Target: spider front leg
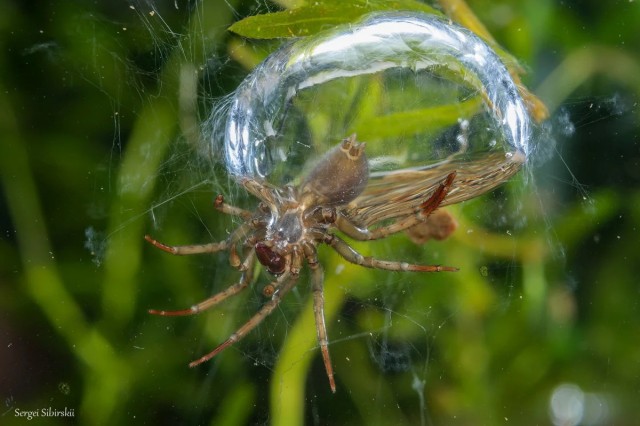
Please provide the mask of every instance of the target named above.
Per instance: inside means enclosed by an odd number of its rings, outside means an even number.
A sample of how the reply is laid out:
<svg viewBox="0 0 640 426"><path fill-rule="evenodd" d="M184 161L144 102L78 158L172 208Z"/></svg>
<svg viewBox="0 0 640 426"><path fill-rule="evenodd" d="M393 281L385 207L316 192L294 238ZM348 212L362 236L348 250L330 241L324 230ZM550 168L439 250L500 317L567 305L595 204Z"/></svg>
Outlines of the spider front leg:
<svg viewBox="0 0 640 426"><path fill-rule="evenodd" d="M244 223L234 230L226 240L219 242L205 244L195 245L169 246L154 239L149 235L145 235L144 239L157 248L173 255L186 255L210 253L214 253L225 250L234 245L247 234L252 225L251 223Z"/></svg>
<svg viewBox="0 0 640 426"><path fill-rule="evenodd" d="M325 234L323 241L329 245L345 259L351 263L370 268L394 271L425 272L439 272L446 271L453 272L458 271L458 268L448 266L434 265L420 265L397 261L389 261L379 260L372 257L365 257L350 246L346 242L335 235L329 234Z"/></svg>
<svg viewBox="0 0 640 426"><path fill-rule="evenodd" d="M195 245L169 246L154 239L149 235L144 235L145 240L157 248L168 253L175 255L187 255L209 253L214 253L228 249L229 244L228 241L225 241L212 243Z"/></svg>
<svg viewBox="0 0 640 426"><path fill-rule="evenodd" d="M429 198L418 206L414 214L403 217L388 226L383 226L372 230L360 228L342 214L338 214L335 220L336 227L351 238L362 241L380 239L392 234L408 229L418 224L425 222L431 213L435 211L445 199L457 173L454 171L448 175Z"/></svg>
<svg viewBox="0 0 640 426"><path fill-rule="evenodd" d="M233 231L229 237L224 241L212 243L197 245L170 246L153 239L150 235L145 235L144 239L157 248L173 255L188 255L210 253L214 253L225 250L229 250L229 260L231 265L238 270L243 270L244 263L241 260L236 249L236 245L240 240L246 236L250 229L256 226L254 222L245 222Z"/></svg>
<svg viewBox="0 0 640 426"><path fill-rule="evenodd" d="M248 211L234 206L226 203L224 199L223 195L219 194L216 198L214 202L214 208L222 213L234 216L238 216L245 220L249 220L253 217L252 213Z"/></svg>
<svg viewBox="0 0 640 426"><path fill-rule="evenodd" d="M214 207L218 210L226 214L239 216L247 221L233 232L226 241L205 244L193 245L171 246L165 244L153 238L149 235L145 235L144 239L157 248L173 255L186 255L210 253L214 253L225 250L231 247L233 248L240 239L245 236L248 231L253 225L249 220L252 216L250 212L225 203L223 195L218 195L214 202ZM232 250L232 257L235 255Z"/></svg>

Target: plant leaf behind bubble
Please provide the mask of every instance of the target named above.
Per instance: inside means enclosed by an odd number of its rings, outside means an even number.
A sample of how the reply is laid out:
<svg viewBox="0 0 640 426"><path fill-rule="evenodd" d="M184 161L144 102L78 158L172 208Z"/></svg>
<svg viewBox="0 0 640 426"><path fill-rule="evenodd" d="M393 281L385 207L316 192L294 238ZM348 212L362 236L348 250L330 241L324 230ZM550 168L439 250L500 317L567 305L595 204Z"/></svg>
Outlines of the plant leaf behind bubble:
<svg viewBox="0 0 640 426"><path fill-rule="evenodd" d="M307 36L338 25L352 22L361 16L374 11L392 10L419 11L431 14L442 15L442 13L431 7L415 0L396 0L388 1L384 0L350 1L326 0L290 10L250 16L231 25L228 30L244 37L256 39L289 38Z"/></svg>
<svg viewBox="0 0 640 426"><path fill-rule="evenodd" d="M432 107L399 112L381 116L372 117L360 122L355 130L360 140L370 140L398 136L404 136L425 131L435 132L454 124L462 117L471 117L481 109L482 101L480 97L475 97L463 102Z"/></svg>

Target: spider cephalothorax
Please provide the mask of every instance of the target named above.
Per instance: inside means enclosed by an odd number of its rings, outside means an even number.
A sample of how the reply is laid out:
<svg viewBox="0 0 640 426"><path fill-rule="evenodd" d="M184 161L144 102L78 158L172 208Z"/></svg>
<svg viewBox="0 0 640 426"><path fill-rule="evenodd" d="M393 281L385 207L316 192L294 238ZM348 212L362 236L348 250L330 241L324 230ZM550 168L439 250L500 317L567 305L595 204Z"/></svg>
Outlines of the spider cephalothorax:
<svg viewBox="0 0 640 426"><path fill-rule="evenodd" d="M311 285L318 341L332 392L336 390L324 318L323 271L317 256L317 245L323 244L329 245L349 262L366 267L396 271L434 272L458 270L453 267L411 264L397 261L385 261L363 256L332 232L335 228L355 240L369 240L376 239L423 224L446 197L456 175L455 171L448 173L435 189L429 189L429 196L423 193L388 198L385 204L357 202L365 196L369 175L364 143L359 143L353 134L324 155L307 175L300 185L279 188L248 178L242 181L243 186L262 202L254 213L226 204L221 195L216 198L215 206L220 211L243 218L244 222L224 242L186 246L167 246L148 236L144 237L156 247L173 254L180 255L228 251L231 265L243 273L239 282L187 310L167 311L149 310L153 315L189 315L205 310L236 294L249 285L253 278L256 260L277 278L265 287L262 293L269 298L258 312L224 342L208 354L190 363L191 368L208 360L246 335L277 307L280 301L296 284L299 273L305 261L311 271ZM368 218L375 218L368 221L360 213L366 206ZM379 225L391 219L391 224Z"/></svg>

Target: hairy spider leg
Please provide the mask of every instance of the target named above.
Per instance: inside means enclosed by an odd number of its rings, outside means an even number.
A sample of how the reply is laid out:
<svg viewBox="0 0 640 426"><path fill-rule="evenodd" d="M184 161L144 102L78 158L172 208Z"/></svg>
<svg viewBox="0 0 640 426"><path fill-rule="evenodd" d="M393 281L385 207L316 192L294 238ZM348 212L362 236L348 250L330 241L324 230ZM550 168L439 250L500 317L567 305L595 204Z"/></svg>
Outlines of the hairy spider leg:
<svg viewBox="0 0 640 426"><path fill-rule="evenodd" d="M209 309L230 297L239 293L249 285L253 279L254 268L255 264L255 255L252 251L244 262L247 264L247 268L243 273L239 281L222 291L187 309L170 311L151 309L147 310L149 314L164 316L184 316L193 315Z"/></svg>
<svg viewBox="0 0 640 426"><path fill-rule="evenodd" d="M277 283L276 287L280 287L278 291L264 304L260 310L226 340L212 351L198 359L191 362L188 367L194 367L207 361L214 357L228 347L241 340L244 336L250 332L266 318L279 304L281 300L296 284L298 276L287 270L276 279Z"/></svg>
<svg viewBox="0 0 640 426"><path fill-rule="evenodd" d="M230 286L226 289L203 301L190 307L189 309L169 311L153 309L149 309L148 313L155 315L166 316L182 316L195 314L210 308L221 302L229 297L239 293L252 281L255 262L255 253L251 250L243 262L239 257L235 248L238 241L245 236L251 225L250 223L245 223L238 228L231 234L227 240L221 242L198 245L169 246L154 239L145 234L145 239L154 246L166 252L176 255L187 255L209 253L213 253L227 249L230 249L230 262L233 267L243 272L240 281Z"/></svg>
<svg viewBox="0 0 640 426"><path fill-rule="evenodd" d="M320 345L324 365L328 377L331 390L335 394L336 388L333 369L328 348L328 338L325 321L324 310L324 299L323 288L324 274L323 269L317 261L315 264L309 264L311 271L311 285L313 297L313 309L316 326L318 344Z"/></svg>
<svg viewBox="0 0 640 426"><path fill-rule="evenodd" d="M336 393L336 388L333 369L328 348L328 336L326 328L324 312L324 295L323 291L324 277L324 271L321 265L318 261L317 252L315 245L308 241L303 241L301 244L308 265L311 270L311 286L313 297L313 308L317 334L317 338L321 351L325 368L330 384L332 392ZM315 229L316 232L324 233L323 229Z"/></svg>
<svg viewBox="0 0 640 426"><path fill-rule="evenodd" d="M351 238L362 241L380 239L392 234L402 231L424 222L431 213L439 207L447 195L456 175L455 171L450 173L434 192L429 199L420 204L413 215L404 217L387 226L383 226L372 230L360 228L342 214L338 214L335 223L336 227L342 232Z"/></svg>
<svg viewBox="0 0 640 426"><path fill-rule="evenodd" d="M239 255L236 247L236 243L234 243L229 246L229 262L232 267L236 269L239 269L242 264L242 260Z"/></svg>
<svg viewBox="0 0 640 426"><path fill-rule="evenodd" d="M145 240L157 248L168 253L175 255L187 255L209 253L214 253L228 249L229 244L228 240L206 244L174 246L169 246L154 239L149 235L144 235Z"/></svg>
<svg viewBox="0 0 640 426"><path fill-rule="evenodd" d="M195 245L170 246L153 239L150 235L145 235L144 239L157 248L173 255L187 255L213 253L229 249L229 260L232 267L241 270L243 264L240 259L235 248L236 243L243 238L254 225L254 222L245 222L233 231L229 237L224 241L205 244Z"/></svg>
<svg viewBox="0 0 640 426"><path fill-rule="evenodd" d="M460 270L455 267L436 265L424 265L410 264L406 262L378 260L372 257L364 256L351 247L351 246L337 236L332 234L326 234L323 241L330 246L348 262L369 268L396 271L423 272L440 272L444 271L453 272Z"/></svg>
<svg viewBox="0 0 640 426"><path fill-rule="evenodd" d="M223 195L219 194L214 201L214 208L219 211L225 214L236 216L240 217L246 220L250 220L254 215L248 211L229 204L224 201Z"/></svg>
<svg viewBox="0 0 640 426"><path fill-rule="evenodd" d="M223 213L234 216L239 216L247 221L239 227L224 241L205 244L193 245L170 246L152 238L150 235L145 235L144 239L159 249L174 255L186 255L210 253L214 253L231 248L230 261L233 267L238 268L241 264L234 245L244 236L251 227L255 227L254 223L249 221L253 216L250 212L226 203L225 204L223 195L219 194L214 201L214 208Z"/></svg>

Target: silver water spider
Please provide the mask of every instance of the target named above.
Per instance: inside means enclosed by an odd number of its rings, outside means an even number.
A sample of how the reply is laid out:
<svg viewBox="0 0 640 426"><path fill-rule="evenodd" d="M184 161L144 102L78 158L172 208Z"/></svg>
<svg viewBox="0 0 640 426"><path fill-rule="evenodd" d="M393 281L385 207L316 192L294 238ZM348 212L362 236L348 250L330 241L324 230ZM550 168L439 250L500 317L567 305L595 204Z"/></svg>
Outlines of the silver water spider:
<svg viewBox="0 0 640 426"><path fill-rule="evenodd" d="M455 267L413 264L402 261L388 261L362 255L332 231L336 229L352 239L362 241L379 239L404 230L410 231L429 224L429 217L440 205L447 196L456 176L455 170L439 176L430 186L395 193L391 191L381 192L368 188L369 167L364 144L357 141L353 134L325 154L298 186L287 185L281 188L245 177L240 184L261 201L256 210L252 212L227 204L221 195L216 198L215 206L218 211L243 218L243 223L221 242L198 245L168 246L146 235L145 239L156 247L174 255L185 255L228 251L231 266L242 272L240 281L188 309L175 311L149 310L152 315L175 316L196 314L212 307L245 289L252 282L257 260L275 279L264 287L263 294L268 298L259 311L226 340L209 353L188 364L193 367L211 359L226 348L240 340L263 321L297 283L301 269L306 262L310 270L312 296L317 336L332 393L337 390L328 348L328 340L324 316L323 269L318 260L317 246L327 244L347 261L364 267L395 271L427 272L456 271ZM445 236L453 231L452 222L445 219ZM437 233L442 235L442 225L436 225Z"/></svg>

